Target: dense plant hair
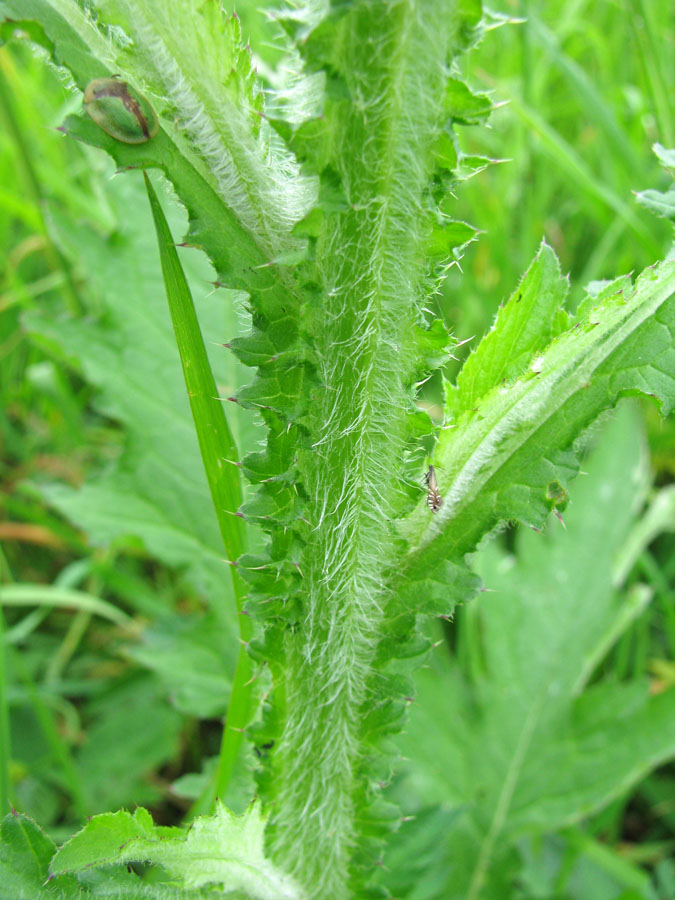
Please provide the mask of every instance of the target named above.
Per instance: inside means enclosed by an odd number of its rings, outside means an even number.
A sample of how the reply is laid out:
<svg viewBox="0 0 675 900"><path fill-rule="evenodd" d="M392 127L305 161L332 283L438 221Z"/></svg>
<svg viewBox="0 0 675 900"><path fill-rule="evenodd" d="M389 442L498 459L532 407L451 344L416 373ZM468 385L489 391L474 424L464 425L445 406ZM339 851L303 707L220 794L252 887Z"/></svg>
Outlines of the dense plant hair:
<svg viewBox="0 0 675 900"><path fill-rule="evenodd" d="M379 796L392 770L388 738L400 728L412 690L409 659L421 658L428 645L416 628L419 614L448 616L478 585L465 560L484 536L511 519L539 526L552 509L564 509L568 484L578 470L577 441L589 425L623 395L640 391L657 397L666 411L673 403L672 342L675 266L671 262L603 286L580 307L575 320L561 309L568 283L545 243L489 334L468 359L455 385L447 384L443 433L417 405L418 384L446 362L454 341L425 305L475 230L452 219L453 188L462 172L482 167L486 161L461 156L454 125L484 122L492 104L459 79L458 59L481 35L481 3L438 0L312 0L279 13L295 69L291 85L264 105L236 19L203 0L174 0L174 17L165 16L165 0L99 0L1 0L0 11L36 18L54 60L69 67L79 88L122 71L132 88L153 102L161 123L158 135L136 146L117 142L80 115L68 118L66 131L111 153L120 168L159 168L169 178L190 215L187 243L201 247L214 263L219 284L246 291L251 330L225 345L256 373L234 400L257 411L267 430L264 448L243 458L240 470L258 490L238 513L266 533L265 550L232 560L235 597L246 591L246 650L271 676L261 718L244 709L248 735L261 749L257 788L267 816L266 846L289 894L323 900L378 896L369 881L388 832L399 823L399 813ZM254 827L262 858L262 821L256 809L242 825L219 809L216 824L200 822L200 831ZM443 503L432 511L424 487L425 458L432 449ZM133 832L141 858L149 858L146 818L140 815L114 820ZM236 677L230 714L243 695Z"/></svg>
<svg viewBox="0 0 675 900"><path fill-rule="evenodd" d="M288 141L308 171L320 174L319 197L330 197L309 215L311 260L301 266L302 276L313 286L302 309L302 336L314 365L308 374L309 402L301 415L303 443L296 452L297 486L303 499L303 524L297 529L298 577L294 595L283 594L274 627L283 632L274 639L283 649L282 708L268 711L278 728L272 778L265 779L273 810L272 846L279 860L293 860L292 872L319 897L346 897L355 847L364 848L364 832L377 837L374 788L382 772L382 760L369 764L378 737L399 722L403 703L383 667L397 650L380 651L383 634L390 640L391 593L386 583L401 550L392 521L411 503L402 489L406 451L421 417L414 404L416 377L429 371L421 336L428 334L423 305L446 260L427 253L432 238L441 230L444 218L433 197L434 179L439 177L437 145L441 135L451 141L451 122L444 104L448 67L461 48L454 35L472 24L446 5L429 3L423 14L408 2L390 4L383 22L380 8L361 2L326 11L295 35L302 55L310 69L321 68L325 84L320 116L292 125ZM450 340L437 329L437 364L443 359ZM271 581L258 578L253 583L259 596L270 596Z"/></svg>

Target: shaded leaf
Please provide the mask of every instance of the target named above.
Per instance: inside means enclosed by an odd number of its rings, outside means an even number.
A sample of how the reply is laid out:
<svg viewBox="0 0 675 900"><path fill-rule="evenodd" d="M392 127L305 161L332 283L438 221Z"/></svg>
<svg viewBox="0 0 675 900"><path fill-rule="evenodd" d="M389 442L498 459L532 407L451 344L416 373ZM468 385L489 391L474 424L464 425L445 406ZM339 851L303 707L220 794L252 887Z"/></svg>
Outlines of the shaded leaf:
<svg viewBox="0 0 675 900"><path fill-rule="evenodd" d="M409 788L422 804L441 803L458 815L447 853L448 880L443 891L433 895L446 900L497 896L517 838L524 833L546 833L579 820L621 794L654 767L675 755L675 691L650 696L645 682L586 684L599 660L642 608L631 606L631 595L615 596L611 573L631 533L634 517L645 499L648 471L637 421L631 410L621 410L584 468L589 474L574 487L564 530L554 521L548 534L519 531L515 560L493 543L480 554L477 568L490 591L472 602L472 617L482 651L472 680L440 650L436 652L432 668L418 674L419 695L400 748L411 761L406 767Z"/></svg>

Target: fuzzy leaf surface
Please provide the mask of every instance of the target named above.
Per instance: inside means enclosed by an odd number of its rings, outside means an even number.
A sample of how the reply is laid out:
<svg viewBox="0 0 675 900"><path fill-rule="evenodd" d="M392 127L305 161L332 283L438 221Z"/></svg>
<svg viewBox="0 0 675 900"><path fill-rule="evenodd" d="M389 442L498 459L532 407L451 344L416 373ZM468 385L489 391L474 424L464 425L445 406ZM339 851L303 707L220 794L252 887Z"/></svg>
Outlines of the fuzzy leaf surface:
<svg viewBox="0 0 675 900"><path fill-rule="evenodd" d="M41 24L44 44L58 64L68 68L81 91L94 78L122 76L153 103L160 120L160 133L147 143L135 146L122 144L104 134L94 123L80 118L81 130L72 122L79 137L110 152L121 167L156 166L165 170L190 210L199 210L199 231L209 232L214 243L209 252L226 269L239 273L236 286L249 277L248 265L266 261L288 247L290 228L305 212L312 193L309 185L299 180L291 158L271 138L259 114L263 98L255 82L249 52L242 42L237 17L229 17L217 6L205 5L194 0L172 0L170 16L162 0L150 0L141 7L130 0L94 0L93 15L75 0L2 0L0 14L17 21L35 20Z"/></svg>
<svg viewBox="0 0 675 900"><path fill-rule="evenodd" d="M666 191L660 191L653 189L636 192L636 200L656 215L668 219L675 224L675 184ZM658 143L653 146L654 151L663 167L668 171L671 176L675 173L675 150L665 148Z"/></svg>
<svg viewBox="0 0 675 900"><path fill-rule="evenodd" d="M636 198L641 204L657 215L675 222L675 189L663 192L652 189L643 191L637 193Z"/></svg>

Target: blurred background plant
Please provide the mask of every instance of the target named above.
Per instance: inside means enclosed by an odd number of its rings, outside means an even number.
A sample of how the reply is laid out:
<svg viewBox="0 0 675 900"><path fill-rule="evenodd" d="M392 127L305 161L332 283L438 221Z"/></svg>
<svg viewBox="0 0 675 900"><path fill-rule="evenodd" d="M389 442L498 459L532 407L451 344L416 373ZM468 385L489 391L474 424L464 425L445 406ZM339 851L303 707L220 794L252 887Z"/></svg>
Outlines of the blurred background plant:
<svg viewBox="0 0 675 900"><path fill-rule="evenodd" d="M234 658L229 622L213 620L228 598L215 520L209 505L168 320L155 243L139 174L114 180L108 158L58 134L58 124L82 101L24 40L0 46L0 441L0 580L5 626L3 687L11 724L9 793L15 806L35 817L58 840L89 814L144 803L159 822L178 822L200 791L218 744ZM437 298L440 312L461 341L484 333L546 236L571 276L573 306L586 283L638 270L669 253L673 227L635 203L634 191L667 188L671 180L651 150L653 142L675 147L675 11L668 1L533 3L502 3L489 21L523 20L491 31L465 62L470 84L491 92L497 105L489 129L461 129L464 149L499 160L463 185L454 214L483 230ZM573 816L543 817L533 838L514 833L504 845L514 896L525 898L646 898L675 896L675 767L665 764L585 818L582 797ZM647 679L654 695L675 682L675 511L669 486L675 469L675 427L644 402L620 441L644 428L647 443L640 451L644 515L625 526L635 541L616 547L617 589L644 598L612 649L597 661L590 683L628 685ZM417 873L389 883L396 896L420 899L444 896L449 861L437 837L456 828L456 803L428 803L413 761L395 789L419 814L391 846L390 870ZM250 377L219 347L239 331L238 296L226 302L203 258L183 253L222 396ZM438 635L468 682L484 665L483 599L467 607ZM258 5L246 0L236 6L263 79L274 86L281 49L277 26ZM532 536L506 532L485 555L482 574L519 557ZM244 447L258 439L253 418L228 406L228 416ZM245 758L228 803L247 796L249 767ZM423 676L420 689L431 705L452 691L428 685ZM432 409L438 402L440 384L430 383L425 399ZM436 752L460 753L447 735ZM181 234L182 212L174 206L173 231ZM437 713L450 722L461 704ZM628 462L615 476L625 480L632 470Z"/></svg>

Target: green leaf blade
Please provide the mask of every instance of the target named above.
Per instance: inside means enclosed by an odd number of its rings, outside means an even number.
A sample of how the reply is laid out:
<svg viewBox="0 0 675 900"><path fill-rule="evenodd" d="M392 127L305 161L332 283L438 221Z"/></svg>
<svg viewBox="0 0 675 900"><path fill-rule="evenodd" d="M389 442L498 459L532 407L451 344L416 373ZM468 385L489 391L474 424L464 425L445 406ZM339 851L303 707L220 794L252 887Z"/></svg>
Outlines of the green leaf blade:
<svg viewBox="0 0 675 900"><path fill-rule="evenodd" d="M441 651L417 679L419 693L406 734L399 741L410 777L409 788L418 805L440 804L456 816L447 849L442 850L445 878L436 895L452 900L496 896L509 870L509 856L523 835L541 835L572 825L626 792L641 776L675 755L675 691L650 696L643 678L622 684L596 677L589 688L589 659L596 662L609 650L608 633L615 642L633 620L630 595L616 596L611 575L632 533L635 517L647 497L649 470L639 419L631 406L617 412L585 467L587 476L575 482L565 530L553 519L547 534L520 529L513 554L493 542L477 554L477 569L489 590L476 599L460 627L476 630L477 652L473 671L467 671Z"/></svg>
<svg viewBox="0 0 675 900"><path fill-rule="evenodd" d="M481 341L477 349L467 359L458 376L456 392L459 401L457 406L450 405L454 417L458 417L463 412L471 409L492 389L504 381L510 381L522 373L536 352L544 348L567 325L562 309L568 289L568 280L561 275L558 260L550 247L543 242L540 250L516 289L498 314L493 328Z"/></svg>
<svg viewBox="0 0 675 900"><path fill-rule="evenodd" d="M237 468L226 463L238 461L238 451L225 417L200 330L191 294L176 251L169 228L156 195L146 174L146 185L158 237L162 268L171 315L202 456L228 558L234 562L246 547L242 525L232 515L238 511L243 499L240 479Z"/></svg>
<svg viewBox="0 0 675 900"><path fill-rule="evenodd" d="M421 504L406 524L406 533L413 545L405 566L412 581L429 573L439 561L447 558L459 561L476 546L479 540L501 522L516 519L537 527L561 497L579 467L573 443L602 412L610 408L623 396L642 392L658 399L665 414L675 403L675 351L672 344L675 331L675 263L665 262L642 273L631 293L611 286L598 305L585 310L582 320L553 342L513 384L491 389L475 410L467 411L454 428L442 433L435 455L444 505L431 523Z"/></svg>
<svg viewBox="0 0 675 900"><path fill-rule="evenodd" d="M49 863L56 851L56 846L31 818L21 814L13 813L4 817L0 826L0 877L2 881L2 888L7 897L28 898L39 900L81 900L83 895L75 878L71 875L53 882L49 882Z"/></svg>
<svg viewBox="0 0 675 900"><path fill-rule="evenodd" d="M215 784L205 803L224 794L235 766L245 728L252 718L252 667L245 645L252 637L252 624L242 609L246 588L236 568L236 561L246 550L246 537L242 522L238 515L243 499L238 463L238 451L226 420L206 351L190 291L173 243L167 222L148 176L144 173L146 186L158 239L162 269L170 311L203 462L222 537L229 560L233 563L231 573L237 608L241 642Z"/></svg>
<svg viewBox="0 0 675 900"><path fill-rule="evenodd" d="M77 873L95 867L133 862L148 862L162 867L187 890L196 890L207 885L217 885L227 894L241 890L252 900L303 900L306 896L293 881L266 858L263 847L264 821L256 804L240 816L235 816L219 803L214 816L198 818L189 829L155 826L149 813L141 807L134 814L124 811L96 816L57 852L50 866L52 874Z"/></svg>

